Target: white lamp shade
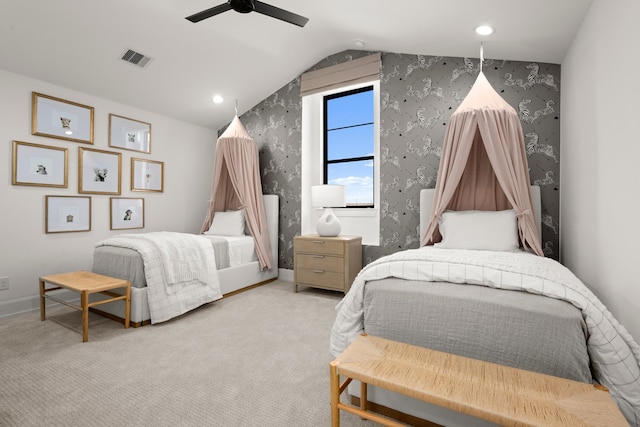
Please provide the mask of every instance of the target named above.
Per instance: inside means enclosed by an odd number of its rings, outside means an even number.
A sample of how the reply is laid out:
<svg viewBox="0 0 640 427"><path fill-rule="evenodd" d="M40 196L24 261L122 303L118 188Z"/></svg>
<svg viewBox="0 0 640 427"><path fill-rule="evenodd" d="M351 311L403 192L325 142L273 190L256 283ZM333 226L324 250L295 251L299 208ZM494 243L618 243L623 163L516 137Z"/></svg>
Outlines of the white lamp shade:
<svg viewBox="0 0 640 427"><path fill-rule="evenodd" d="M346 207L345 194L345 186L341 185L319 185L311 187L311 198L313 207Z"/></svg>

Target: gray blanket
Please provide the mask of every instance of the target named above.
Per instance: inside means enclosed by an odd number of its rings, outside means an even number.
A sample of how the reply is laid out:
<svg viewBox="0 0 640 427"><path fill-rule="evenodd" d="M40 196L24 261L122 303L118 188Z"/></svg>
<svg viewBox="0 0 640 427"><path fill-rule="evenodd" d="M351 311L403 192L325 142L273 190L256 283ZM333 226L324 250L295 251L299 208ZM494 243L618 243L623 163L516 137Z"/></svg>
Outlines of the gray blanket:
<svg viewBox="0 0 640 427"><path fill-rule="evenodd" d="M210 236L206 236L207 239L211 241L212 246L214 250L216 261L216 269L219 270L230 267L229 249L229 245L228 241L222 238Z"/></svg>
<svg viewBox="0 0 640 427"><path fill-rule="evenodd" d="M128 280L130 281L132 287L142 288L147 286L144 269L144 264L141 255L136 251L132 249L106 245L96 247L94 251L93 258L92 272ZM221 238L206 236L210 240L215 253L216 267L217 270L228 268L230 264L229 255L229 246L227 241Z"/></svg>
<svg viewBox="0 0 640 427"><path fill-rule="evenodd" d="M364 289L364 331L368 334L463 356L588 383L592 382L587 345L586 325L579 309L564 301L516 291L502 290L479 286L440 282L434 282L427 286L420 282L393 278L370 281Z"/></svg>

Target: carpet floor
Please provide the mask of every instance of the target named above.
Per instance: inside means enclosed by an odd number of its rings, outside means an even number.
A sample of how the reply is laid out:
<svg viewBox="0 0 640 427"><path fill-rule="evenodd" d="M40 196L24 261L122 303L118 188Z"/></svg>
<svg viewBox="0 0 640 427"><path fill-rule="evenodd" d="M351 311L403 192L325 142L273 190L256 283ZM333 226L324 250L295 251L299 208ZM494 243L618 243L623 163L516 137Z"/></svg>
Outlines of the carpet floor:
<svg viewBox="0 0 640 427"><path fill-rule="evenodd" d="M89 342L82 344L81 313L61 305L48 309L46 321L42 322L37 311L0 319L0 426L296 426L330 426L329 371L329 334L335 315L335 307L343 294L302 287L298 293L293 292L293 283L277 280L270 283L202 307L168 322L125 330L121 324L94 314L89 315ZM375 425L347 413L341 413L341 426L346 427Z"/></svg>

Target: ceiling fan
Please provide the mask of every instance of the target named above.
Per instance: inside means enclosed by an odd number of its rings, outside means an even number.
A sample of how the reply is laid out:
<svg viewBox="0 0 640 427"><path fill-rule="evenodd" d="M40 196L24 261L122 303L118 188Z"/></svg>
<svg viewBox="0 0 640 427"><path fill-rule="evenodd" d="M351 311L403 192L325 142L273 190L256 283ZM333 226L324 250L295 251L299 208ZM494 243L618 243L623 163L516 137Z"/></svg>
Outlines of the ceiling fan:
<svg viewBox="0 0 640 427"><path fill-rule="evenodd" d="M308 22L308 18L301 16L280 8L255 0L229 0L227 2L187 17L185 19L195 23L232 9L237 12L242 13L256 12L302 27Z"/></svg>

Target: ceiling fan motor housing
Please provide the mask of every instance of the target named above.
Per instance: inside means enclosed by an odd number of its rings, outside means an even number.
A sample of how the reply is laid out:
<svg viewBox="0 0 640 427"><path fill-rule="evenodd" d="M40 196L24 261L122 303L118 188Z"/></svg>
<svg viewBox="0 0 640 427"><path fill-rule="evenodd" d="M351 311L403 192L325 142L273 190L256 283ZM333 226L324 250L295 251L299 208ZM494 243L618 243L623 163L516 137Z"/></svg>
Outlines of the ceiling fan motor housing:
<svg viewBox="0 0 640 427"><path fill-rule="evenodd" d="M247 13L251 12L255 10L255 5L254 0L230 0L229 3L232 9L237 12L242 13Z"/></svg>

